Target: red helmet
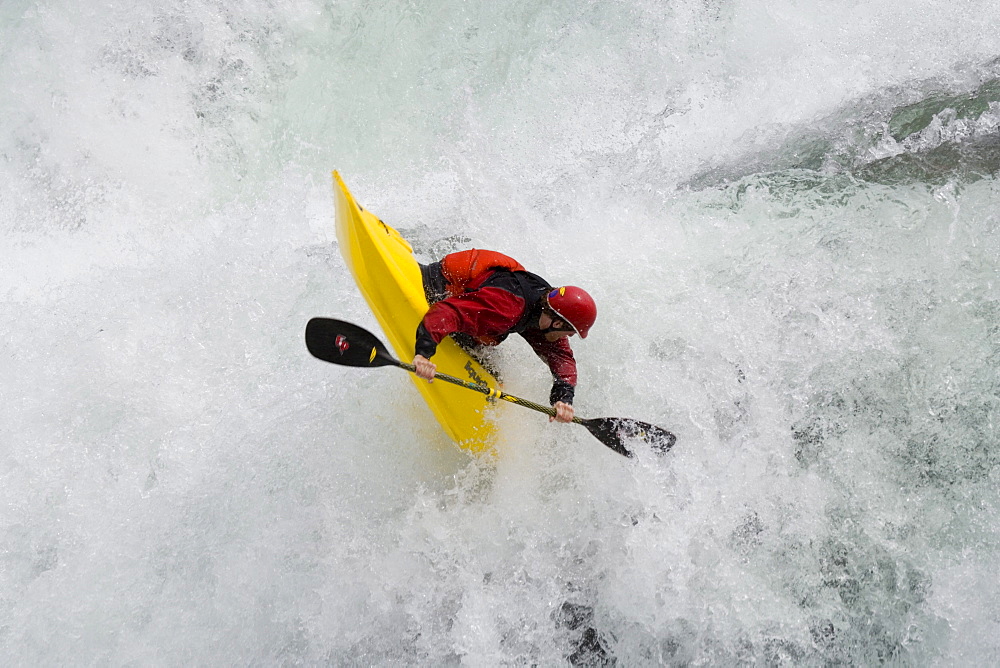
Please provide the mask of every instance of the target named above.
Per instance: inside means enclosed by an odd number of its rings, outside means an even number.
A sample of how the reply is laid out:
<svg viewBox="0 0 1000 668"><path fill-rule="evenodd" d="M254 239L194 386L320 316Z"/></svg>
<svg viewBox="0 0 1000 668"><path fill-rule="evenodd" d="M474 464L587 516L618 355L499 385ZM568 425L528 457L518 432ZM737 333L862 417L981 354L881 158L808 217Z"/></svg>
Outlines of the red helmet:
<svg viewBox="0 0 1000 668"><path fill-rule="evenodd" d="M546 296L546 305L561 319L570 324L573 328L582 338L586 338L590 329L596 320L597 314L596 304L590 295L582 289L574 286L565 286L552 289Z"/></svg>

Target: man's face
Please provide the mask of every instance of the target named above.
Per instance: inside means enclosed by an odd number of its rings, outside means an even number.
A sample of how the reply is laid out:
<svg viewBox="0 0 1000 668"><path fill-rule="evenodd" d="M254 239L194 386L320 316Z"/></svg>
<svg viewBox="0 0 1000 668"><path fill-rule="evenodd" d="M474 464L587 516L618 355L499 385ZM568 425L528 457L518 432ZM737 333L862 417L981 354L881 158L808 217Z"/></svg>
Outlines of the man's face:
<svg viewBox="0 0 1000 668"><path fill-rule="evenodd" d="M569 323L561 319L555 318L543 313L539 323L541 329L547 330L544 335L545 339L550 342L554 342L560 339L574 336L576 332Z"/></svg>

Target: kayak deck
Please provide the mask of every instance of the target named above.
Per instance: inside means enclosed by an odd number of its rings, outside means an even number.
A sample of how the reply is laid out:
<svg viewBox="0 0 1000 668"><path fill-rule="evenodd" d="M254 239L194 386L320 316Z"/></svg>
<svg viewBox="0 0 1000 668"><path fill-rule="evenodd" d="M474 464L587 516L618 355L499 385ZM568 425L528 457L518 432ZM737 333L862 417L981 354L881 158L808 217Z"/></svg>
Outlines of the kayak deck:
<svg viewBox="0 0 1000 668"><path fill-rule="evenodd" d="M413 360L416 328L428 309L420 269L410 245L398 232L358 205L338 173L333 171L336 206L336 231L341 253L359 288L396 354L403 361ZM433 414L449 437L462 447L478 453L493 448L496 436L496 426L491 416L494 407L485 396L461 387L441 382L429 383L411 374L412 379ZM451 339L447 337L439 346L433 360L440 372L490 387L499 387L495 377Z"/></svg>

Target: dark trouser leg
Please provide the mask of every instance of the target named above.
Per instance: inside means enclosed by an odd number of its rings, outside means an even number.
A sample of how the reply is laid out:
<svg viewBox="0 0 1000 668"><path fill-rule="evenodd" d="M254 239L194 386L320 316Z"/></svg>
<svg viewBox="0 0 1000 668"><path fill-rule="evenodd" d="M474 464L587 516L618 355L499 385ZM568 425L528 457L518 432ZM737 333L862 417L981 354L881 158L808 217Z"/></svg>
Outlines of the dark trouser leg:
<svg viewBox="0 0 1000 668"><path fill-rule="evenodd" d="M433 304L446 298L448 294L446 287L447 283L442 272L442 266L440 262L436 262L428 265L420 264L423 285L424 291L428 304Z"/></svg>

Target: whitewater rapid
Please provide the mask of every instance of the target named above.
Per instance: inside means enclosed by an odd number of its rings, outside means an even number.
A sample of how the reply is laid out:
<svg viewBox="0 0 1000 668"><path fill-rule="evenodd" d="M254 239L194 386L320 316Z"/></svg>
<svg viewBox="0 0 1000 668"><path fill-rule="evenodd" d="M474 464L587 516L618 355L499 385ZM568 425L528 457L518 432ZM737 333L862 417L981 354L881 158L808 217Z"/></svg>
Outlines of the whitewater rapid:
<svg viewBox="0 0 1000 668"><path fill-rule="evenodd" d="M1000 514L1000 291L996 275L1000 249L1000 5L920 0L829 6L784 1L552 2L173 1L104 5L16 0L0 5L0 356L0 659L6 665L647 665L826 664L991 665L1000 660ZM668 457L619 458L586 432L511 406L499 418L504 433L497 459L477 459L448 442L402 372L333 368L308 356L301 335L310 316L333 316L378 330L340 256L333 233L332 169L339 169L359 202L410 238L421 261L472 246L500 249L553 282L584 285L598 300L600 317L588 340L573 343L579 363L578 415L631 417L662 425L679 436ZM544 401L550 381L528 348L513 340L501 349L507 392Z"/></svg>

